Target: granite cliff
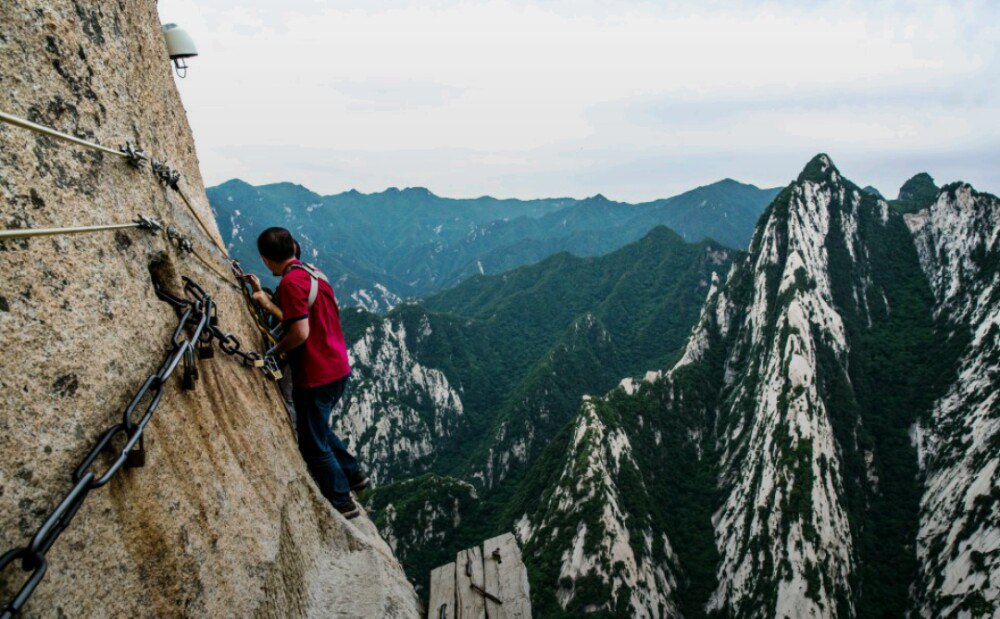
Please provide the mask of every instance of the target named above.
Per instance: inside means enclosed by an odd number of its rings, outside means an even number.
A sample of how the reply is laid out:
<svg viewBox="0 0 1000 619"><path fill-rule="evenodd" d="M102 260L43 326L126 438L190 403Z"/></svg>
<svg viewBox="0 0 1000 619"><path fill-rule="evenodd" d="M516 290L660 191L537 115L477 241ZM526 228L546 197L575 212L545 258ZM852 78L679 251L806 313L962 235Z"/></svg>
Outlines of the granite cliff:
<svg viewBox="0 0 1000 619"><path fill-rule="evenodd" d="M225 262L191 212L197 212L212 235L219 235L204 192L191 132L171 74L154 1L100 2L93 0L9 1L0 5L0 110L114 148L129 140L182 174L179 186L191 204L191 210L149 170L134 170L123 158L76 146L18 128L0 124L0 228L38 228L128 222L139 213L160 219L191 240L204 261L181 251L165 237L136 230L0 241L0 338L4 351L0 369L0 551L23 545L70 487L70 474L104 429L113 424L143 381L162 361L178 317L154 295L153 280L179 293L183 274L200 283L217 301L220 324L250 347L257 341L237 291L215 271L226 272ZM105 487L92 491L75 519L48 553L49 572L25 608L26 615L125 616L325 616L334 611L352 616L418 616L418 601L397 560L366 517L348 523L327 504L306 472L275 387L261 374L219 353L199 362L200 379L189 392L173 377L145 434L146 466L122 471ZM5 605L25 579L15 563L0 574L0 599Z"/></svg>

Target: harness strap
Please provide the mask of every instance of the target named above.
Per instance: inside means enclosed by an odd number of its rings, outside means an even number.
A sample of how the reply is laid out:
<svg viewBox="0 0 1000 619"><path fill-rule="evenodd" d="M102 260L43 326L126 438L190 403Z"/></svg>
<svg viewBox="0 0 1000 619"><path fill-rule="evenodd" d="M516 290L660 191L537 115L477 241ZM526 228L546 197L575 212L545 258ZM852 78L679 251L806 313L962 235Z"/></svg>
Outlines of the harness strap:
<svg viewBox="0 0 1000 619"><path fill-rule="evenodd" d="M301 262L291 265L292 269L297 268L301 269L308 273L311 279L310 290L308 298L308 308L311 309L318 295L318 283L320 279L329 284L328 278L314 266L307 263Z"/></svg>

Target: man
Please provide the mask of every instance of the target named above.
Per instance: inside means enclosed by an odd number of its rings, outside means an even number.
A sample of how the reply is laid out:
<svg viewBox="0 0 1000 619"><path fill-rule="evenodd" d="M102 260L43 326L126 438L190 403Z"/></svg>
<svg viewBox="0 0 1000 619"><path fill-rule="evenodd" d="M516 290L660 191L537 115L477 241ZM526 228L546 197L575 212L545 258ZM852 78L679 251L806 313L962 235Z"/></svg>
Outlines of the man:
<svg viewBox="0 0 1000 619"><path fill-rule="evenodd" d="M322 273L297 259L298 247L290 232L283 228L273 227L263 231L256 243L262 260L271 273L282 278L276 292L277 305L270 300L255 276L249 274L248 279L253 289L253 298L283 322L283 337L268 354L287 353L293 380L292 398L296 412L296 426L299 448L311 474L325 497L348 519L356 518L360 512L350 495L350 491L360 492L368 488L369 482L356 461L329 426L331 411L343 395L351 371L333 289Z"/></svg>

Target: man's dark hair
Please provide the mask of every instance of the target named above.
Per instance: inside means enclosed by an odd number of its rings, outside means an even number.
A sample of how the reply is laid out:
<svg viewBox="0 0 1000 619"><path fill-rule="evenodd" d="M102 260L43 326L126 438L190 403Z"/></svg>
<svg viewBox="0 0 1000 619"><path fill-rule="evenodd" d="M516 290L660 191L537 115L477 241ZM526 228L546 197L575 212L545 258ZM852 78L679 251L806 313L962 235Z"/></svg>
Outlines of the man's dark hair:
<svg viewBox="0 0 1000 619"><path fill-rule="evenodd" d="M274 262L282 262L294 257L296 252L296 243L290 232L287 229L279 227L271 227L262 232L257 240L257 245L260 255Z"/></svg>

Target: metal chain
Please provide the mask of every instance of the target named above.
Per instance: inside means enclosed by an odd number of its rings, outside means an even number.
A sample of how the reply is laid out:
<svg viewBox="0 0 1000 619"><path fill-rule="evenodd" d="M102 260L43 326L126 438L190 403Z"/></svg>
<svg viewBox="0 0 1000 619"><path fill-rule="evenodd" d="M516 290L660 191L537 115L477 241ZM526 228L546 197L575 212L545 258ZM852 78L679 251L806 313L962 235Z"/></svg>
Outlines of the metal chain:
<svg viewBox="0 0 1000 619"><path fill-rule="evenodd" d="M16 561L20 561L20 569L30 574L13 599L6 603L0 615L1 619L8 619L20 611L40 583L48 568L47 552L74 518L90 492L105 485L125 467L142 465L142 437L146 428L162 399L165 385L176 369L193 350L194 343L200 339L208 322L208 317L214 310L214 302L206 295L193 301L172 296L157 289L157 295L177 309L179 317L166 357L158 369L146 379L123 413L121 421L105 430L71 474L72 486L57 506L37 530L27 545L10 550L0 557L0 574ZM113 454L110 465L100 473L91 469L100 455L105 452ZM184 372L187 377L191 374L193 366L185 361ZM123 440L121 447L116 448L112 445L120 436Z"/></svg>
<svg viewBox="0 0 1000 619"><path fill-rule="evenodd" d="M198 376L196 358L212 358L212 344L214 340L226 355L238 357L244 366L258 368L267 376L275 380L282 378L275 358L252 351L244 351L238 338L218 327L217 307L211 296L199 285L188 277L183 277L184 297L175 296L155 284L154 289L157 297L171 306L177 314L178 322L171 337L166 357L158 369L147 378L124 410L121 421L106 429L72 472L70 479L72 485L57 506L36 531L27 545L9 550L0 557L0 574L17 561L28 576L15 596L0 610L0 619L10 619L21 610L44 577L48 567L47 552L74 518L90 492L107 484L124 468L142 467L145 462L143 439L144 432L163 398L165 386L178 367L182 367L182 388L193 389ZM92 468L103 453L112 454L111 462L102 472ZM121 442L121 448L114 447L115 442Z"/></svg>
<svg viewBox="0 0 1000 619"><path fill-rule="evenodd" d="M244 351L240 341L234 334L223 331L218 325L218 320L214 306L210 312L207 330L218 343L219 348L228 355L239 358L244 366L260 368L265 375L277 381L282 377L282 373L275 358L269 355L262 355L254 351ZM183 277L185 284L185 292L197 299L205 299L209 296L204 290L189 278Z"/></svg>

